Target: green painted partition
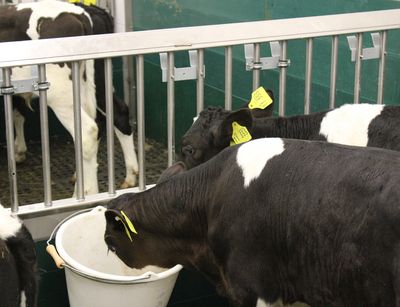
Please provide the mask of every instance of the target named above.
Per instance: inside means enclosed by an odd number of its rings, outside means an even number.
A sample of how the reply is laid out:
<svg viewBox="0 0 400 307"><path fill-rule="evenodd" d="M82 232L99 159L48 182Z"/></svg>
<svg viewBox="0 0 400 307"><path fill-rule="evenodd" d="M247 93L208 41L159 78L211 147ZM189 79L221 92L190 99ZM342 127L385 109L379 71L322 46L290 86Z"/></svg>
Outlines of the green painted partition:
<svg viewBox="0 0 400 307"><path fill-rule="evenodd" d="M133 21L135 30L153 29L264 20L300 17L400 8L400 1L378 0L362 0L358 1L338 0L327 1L313 0L245 0L241 1L223 0L218 1L212 0L135 0L133 10ZM145 89L146 135L165 142L166 138L166 83L161 83L161 72L158 55L145 56ZM305 53L306 44L304 40L290 41L288 47L288 57L291 61L287 77L287 96L286 115L303 113L304 91ZM315 111L328 108L330 72L331 37L315 39L314 46L311 109ZM208 49L205 54L206 75L205 82L205 105L224 105L224 48ZM176 81L176 140L178 140L191 124L196 112L196 81ZM384 100L385 104L396 104L400 101L399 96L400 46L398 42L399 31L391 31L388 37L387 52L386 81ZM339 58L337 88L337 105L353 101L354 63L350 61L350 50L345 36L339 38ZM252 73L245 70L245 63L243 46L235 46L233 50L233 107L237 108L246 103L251 94L252 84ZM365 102L375 102L377 93L378 60L363 61L362 69L361 100ZM273 90L278 102L279 74L278 70L268 70L261 73L261 84L265 87ZM188 66L188 53L177 53L176 58L176 66ZM261 44L261 57L269 56L269 45ZM364 34L364 48L372 46L370 35ZM277 103L275 107L275 115L278 109Z"/></svg>

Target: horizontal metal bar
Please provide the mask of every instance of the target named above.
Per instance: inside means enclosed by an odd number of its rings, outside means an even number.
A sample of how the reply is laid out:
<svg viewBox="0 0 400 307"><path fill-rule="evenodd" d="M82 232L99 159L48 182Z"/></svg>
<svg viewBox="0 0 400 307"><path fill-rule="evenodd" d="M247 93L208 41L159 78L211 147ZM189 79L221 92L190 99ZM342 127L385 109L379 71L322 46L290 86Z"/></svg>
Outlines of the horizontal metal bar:
<svg viewBox="0 0 400 307"><path fill-rule="evenodd" d="M367 12L298 18L248 22L218 25L153 30L79 37L59 38L52 39L1 43L0 67L8 67L32 64L54 63L87 59L166 52L255 43L337 35L387 30L400 28L400 9Z"/></svg>
<svg viewBox="0 0 400 307"><path fill-rule="evenodd" d="M130 193L136 193L140 192L139 187L133 188L116 190L116 194L112 195L107 192L99 193L97 194L87 195L84 200L77 200L76 198L72 198L57 200L53 200L52 206L48 207L43 204L45 203L39 203L24 205L19 206L19 210L17 215L24 218L35 216L44 216L50 213L69 211L85 207L102 202L108 201L123 194ZM147 185L146 188L150 188L155 185Z"/></svg>

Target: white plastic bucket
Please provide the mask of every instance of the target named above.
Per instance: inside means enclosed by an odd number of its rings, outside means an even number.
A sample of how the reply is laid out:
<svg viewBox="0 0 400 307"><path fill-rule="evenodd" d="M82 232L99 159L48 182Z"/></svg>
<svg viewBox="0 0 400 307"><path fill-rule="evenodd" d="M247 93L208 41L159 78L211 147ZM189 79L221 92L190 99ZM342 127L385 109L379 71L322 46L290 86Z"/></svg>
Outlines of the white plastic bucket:
<svg viewBox="0 0 400 307"><path fill-rule="evenodd" d="M141 270L135 270L128 267L115 255L107 249L104 239L105 226L104 207L97 207L90 211L74 216L62 224L57 233L55 241L57 250L64 262L68 294L71 307L108 307L112 306L125 307L166 307L179 272L183 268L180 264L168 270L155 267L147 267Z"/></svg>

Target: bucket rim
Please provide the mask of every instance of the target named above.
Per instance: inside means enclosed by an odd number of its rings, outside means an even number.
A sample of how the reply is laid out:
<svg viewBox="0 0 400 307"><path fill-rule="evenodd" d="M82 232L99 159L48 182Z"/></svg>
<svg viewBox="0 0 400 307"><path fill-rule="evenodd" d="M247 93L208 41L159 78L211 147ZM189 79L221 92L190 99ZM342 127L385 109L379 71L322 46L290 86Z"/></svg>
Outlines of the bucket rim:
<svg viewBox="0 0 400 307"><path fill-rule="evenodd" d="M90 268L80 263L70 256L64 248L61 239L67 227L76 220L81 219L90 214L95 214L102 211L104 212L106 208L102 206L98 206L89 211L78 214L71 215L71 218L67 219L60 225L55 237L55 245L59 254L66 264L65 267L75 273L90 279L93 279L97 281L111 283L125 283L123 284L148 282L160 279L166 278L179 272L183 267L182 265L178 264L171 268L169 268L164 271L157 273L150 271L148 271L140 275L132 276L127 276L105 273Z"/></svg>

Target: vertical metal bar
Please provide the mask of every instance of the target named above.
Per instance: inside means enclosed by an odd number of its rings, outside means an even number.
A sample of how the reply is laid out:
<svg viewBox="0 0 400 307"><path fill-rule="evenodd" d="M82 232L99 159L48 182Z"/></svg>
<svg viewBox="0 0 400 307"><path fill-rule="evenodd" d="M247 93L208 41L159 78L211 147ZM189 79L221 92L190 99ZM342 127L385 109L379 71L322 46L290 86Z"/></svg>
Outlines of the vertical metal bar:
<svg viewBox="0 0 400 307"><path fill-rule="evenodd" d="M332 109L335 107L336 93L337 72L338 52L338 36L336 35L332 37L331 60L331 66L330 87L330 93L329 104L329 108Z"/></svg>
<svg viewBox="0 0 400 307"><path fill-rule="evenodd" d="M113 87L112 66L112 62L110 58L106 58L104 62L105 74L105 87L106 109L106 115L107 137L107 154L108 176L108 193L111 195L115 195L116 190L115 187L115 174L114 151L114 129L113 98Z"/></svg>
<svg viewBox="0 0 400 307"><path fill-rule="evenodd" d="M175 97L174 92L174 52L168 52L168 67L167 76L168 74L167 83L167 126L168 158L168 166L172 165L175 159L175 136L174 113Z"/></svg>
<svg viewBox="0 0 400 307"><path fill-rule="evenodd" d="M197 114L199 114L204 108L204 49L200 49L196 52L198 53L197 74L196 90L197 96L197 100L196 98L197 104Z"/></svg>
<svg viewBox="0 0 400 307"><path fill-rule="evenodd" d="M135 68L135 63L133 56L127 56L122 58L125 60L124 65L124 90L124 95L125 99L128 103L130 116L130 123L131 127L135 127L137 122L137 114L136 91ZM133 1L129 0L124 0L125 16L125 32L133 31ZM116 1L122 1L120 0L114 0L114 8L116 5Z"/></svg>
<svg viewBox="0 0 400 307"><path fill-rule="evenodd" d="M387 35L387 31L383 31L379 34L381 34L381 41L380 60L379 67L378 82L378 86L377 103L379 104L383 104L384 96L384 85L385 75L386 55L386 47Z"/></svg>
<svg viewBox="0 0 400 307"><path fill-rule="evenodd" d="M260 64L261 66L260 59L260 45L261 44L257 43L255 44L254 45L254 49L253 62L254 66L253 71L253 91L257 89L259 87L260 83Z"/></svg>
<svg viewBox="0 0 400 307"><path fill-rule="evenodd" d="M133 80L132 75L132 69L133 65L132 63L131 56L126 56L122 57L122 62L123 68L122 66L123 84L124 101L128 106L133 105L131 101L133 97L132 96L132 84Z"/></svg>
<svg viewBox="0 0 400 307"><path fill-rule="evenodd" d="M288 63L287 62L287 41L282 41L280 42L281 48L281 52L279 62L280 72L279 93L279 116L285 116L286 93L286 73Z"/></svg>
<svg viewBox="0 0 400 307"><path fill-rule="evenodd" d="M5 112L6 130L7 153L8 159L8 171L10 186L10 191L11 211L15 213L18 211L18 200L17 181L16 162L15 158L14 137L13 113L12 98L12 93L4 93ZM3 80L3 86L6 88L12 88L11 79L11 68L2 68Z"/></svg>
<svg viewBox="0 0 400 307"><path fill-rule="evenodd" d="M135 74L136 68L136 61L135 61L133 56L130 56L130 60L128 65L130 66L129 71L130 85L130 89L129 94L131 97L129 100L130 121L130 123L131 127L135 127L137 123L137 101L136 82L136 78Z"/></svg>
<svg viewBox="0 0 400 307"><path fill-rule="evenodd" d="M313 38L308 38L306 41L306 57L305 78L305 86L304 107L304 114L310 114L311 104L311 97L312 75L312 68L313 46Z"/></svg>
<svg viewBox="0 0 400 307"><path fill-rule="evenodd" d="M138 55L136 58L136 71L137 93L137 116L138 138L138 152L139 174L139 190L141 191L145 190L146 186L145 177L145 151L144 146L145 144L145 140L144 107L144 59L143 55Z"/></svg>
<svg viewBox="0 0 400 307"><path fill-rule="evenodd" d="M73 90L74 124L74 137L75 149L76 171L76 199L80 200L84 199L84 183L83 164L82 141L81 118L81 107L80 84L80 63L75 60L72 64L72 76Z"/></svg>
<svg viewBox="0 0 400 307"><path fill-rule="evenodd" d="M228 110L232 110L232 46L229 46L225 47L225 109Z"/></svg>
<svg viewBox="0 0 400 307"><path fill-rule="evenodd" d="M44 64L40 64L42 65L38 65L39 89L40 114L41 136L42 156L43 172L44 194L44 202L45 206L51 206L52 204L51 177L50 166L50 157L49 134L48 121L47 98L47 86L41 89L40 85L46 83L46 68Z"/></svg>
<svg viewBox="0 0 400 307"><path fill-rule="evenodd" d="M357 45L356 56L355 71L354 92L354 104L358 104L360 101L361 79L361 72L362 62L363 52L362 48L363 44L363 37L362 33L358 33L357 36Z"/></svg>

